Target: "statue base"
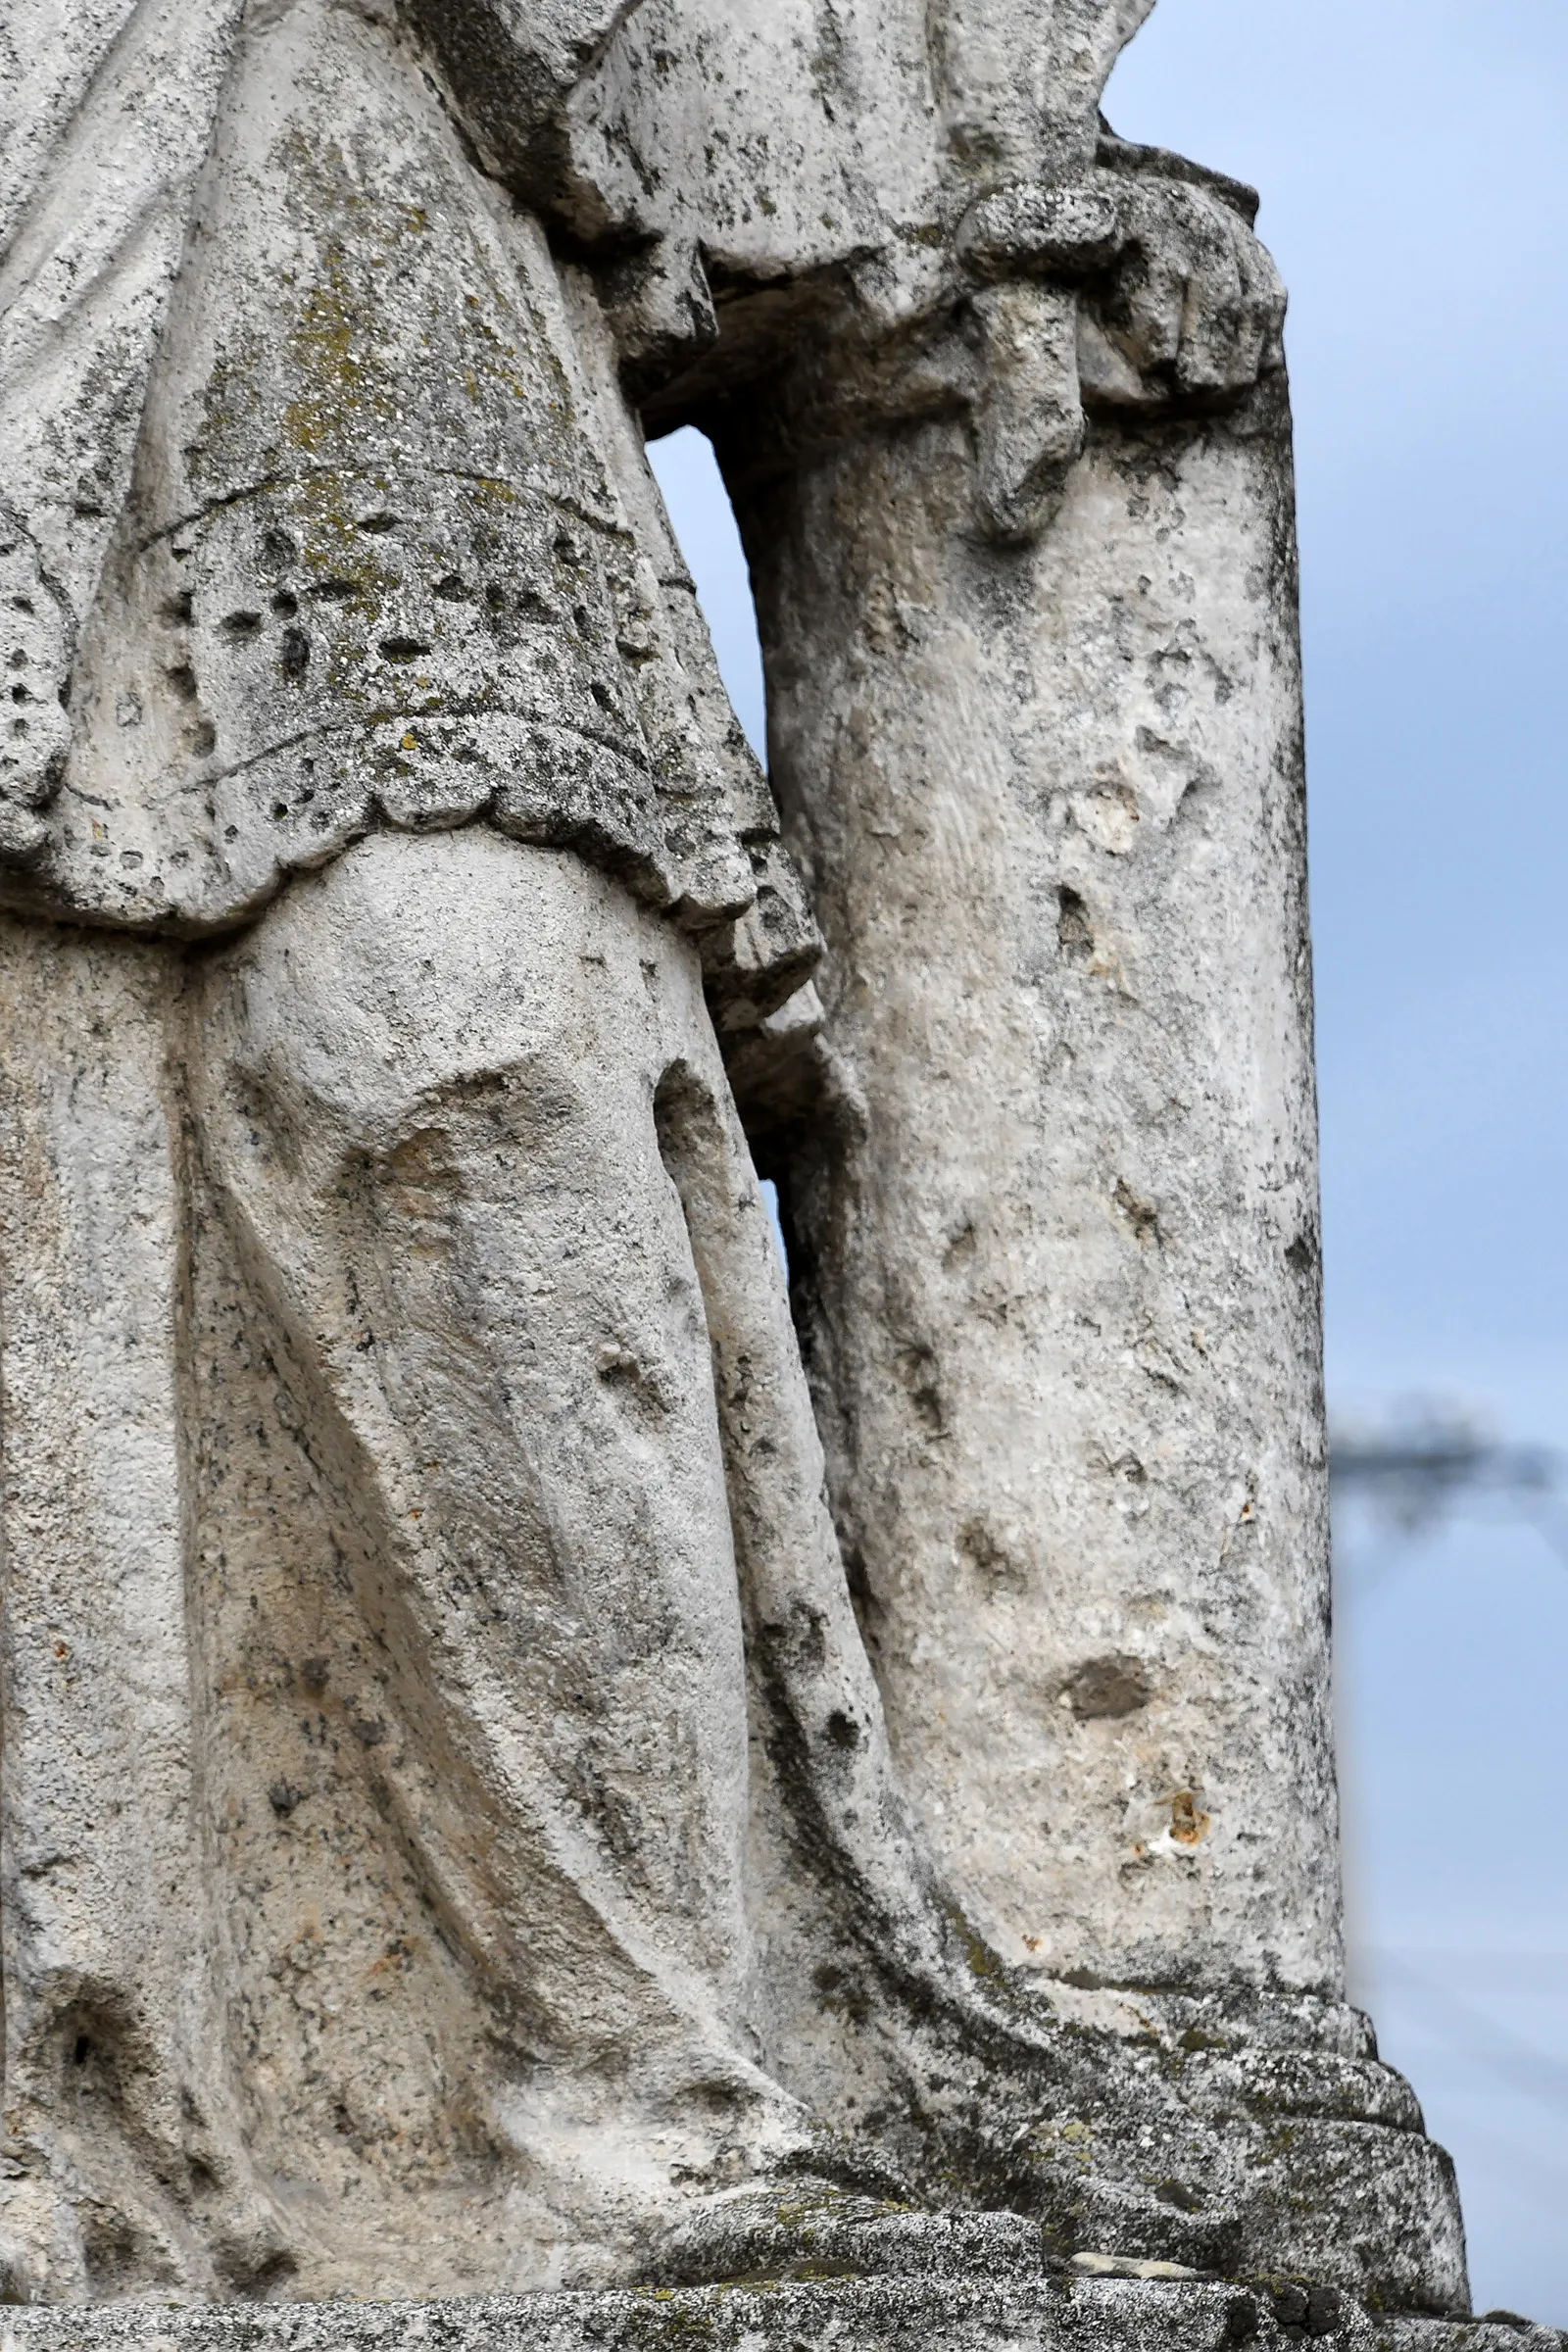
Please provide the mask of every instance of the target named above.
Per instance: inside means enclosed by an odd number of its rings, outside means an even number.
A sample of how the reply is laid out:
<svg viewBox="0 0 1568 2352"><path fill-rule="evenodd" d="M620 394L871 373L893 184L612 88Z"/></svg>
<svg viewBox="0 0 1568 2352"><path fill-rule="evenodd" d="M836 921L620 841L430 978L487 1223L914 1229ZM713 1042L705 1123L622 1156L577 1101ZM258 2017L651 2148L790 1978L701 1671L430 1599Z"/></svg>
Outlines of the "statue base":
<svg viewBox="0 0 1568 2352"><path fill-rule="evenodd" d="M919 2276L754 2281L697 2288L569 2292L427 2303L330 2303L171 2307L147 2302L117 2307L15 2308L0 2319L0 2352L1568 2352L1568 2333L1503 2315L1469 2321L1370 2313L1335 2292L1280 2278L1241 2283L1042 2275L1037 2278Z"/></svg>

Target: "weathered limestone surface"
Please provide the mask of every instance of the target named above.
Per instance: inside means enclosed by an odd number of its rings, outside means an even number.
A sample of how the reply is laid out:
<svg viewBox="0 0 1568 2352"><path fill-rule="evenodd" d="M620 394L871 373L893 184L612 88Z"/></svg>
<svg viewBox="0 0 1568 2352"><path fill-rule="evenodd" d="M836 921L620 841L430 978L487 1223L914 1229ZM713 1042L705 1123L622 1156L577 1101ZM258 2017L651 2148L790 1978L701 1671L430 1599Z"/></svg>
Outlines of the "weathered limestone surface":
<svg viewBox="0 0 1568 2352"><path fill-rule="evenodd" d="M159 949L106 935L16 923L0 939L7 1028L0 1139L0 1262L4 1267L4 1776L5 2127L9 2148L44 2131L69 2174L79 2165L122 2195L135 2165L126 2134L178 2132L182 2098L199 2084L205 2104L222 2091L201 1976L217 1892L202 1866L186 1608L178 1325L182 1244L168 1027L172 973ZM13 2295L62 2260L60 2205L48 2178L11 2161L5 2185ZM118 2011L131 2082L105 2081L100 2070L105 2002Z"/></svg>
<svg viewBox="0 0 1568 2352"><path fill-rule="evenodd" d="M1519 2331L1470 2328L1452 2170L1343 1990L1328 1677L1314 1136L1284 300L1245 188L1109 132L1098 98L1143 0L12 0L0 43L0 1929L5 2017L0 2346L863 2344L1345 2344L1499 2352ZM769 679L774 800L729 710L642 442L687 420L713 434L750 548ZM770 1247L753 1157L781 1184L794 1300Z"/></svg>
<svg viewBox="0 0 1568 2352"><path fill-rule="evenodd" d="M989 1937L1019 1964L1106 1984L1253 1984L1332 1992L1342 1981L1330 1725L1314 1157L1288 479L1275 414L1094 436L1039 547L1001 555L972 537L972 461L963 430L942 421L849 446L750 514L774 656L777 764L832 950L823 977L828 1111L787 1154L793 1233L842 1526L898 1751L930 1838Z"/></svg>
<svg viewBox="0 0 1568 2352"><path fill-rule="evenodd" d="M664 2347L855 2346L857 2352L913 2352L936 2341L963 2352L985 2352L1002 2343L1041 2352L1224 2352L1240 2344L1276 2352L1307 2342L1361 2352L1562 2352L1563 2332L1508 2318L1469 2324L1368 2317L1285 2281L1233 2285L1027 2279L1001 2262L985 2278L887 2276L856 2281L792 2282L439 2304L291 2307L195 2312L130 2307L114 2312L17 2314L8 2325L11 2345L54 2352L572 2352L595 2345L626 2352L664 2352Z"/></svg>

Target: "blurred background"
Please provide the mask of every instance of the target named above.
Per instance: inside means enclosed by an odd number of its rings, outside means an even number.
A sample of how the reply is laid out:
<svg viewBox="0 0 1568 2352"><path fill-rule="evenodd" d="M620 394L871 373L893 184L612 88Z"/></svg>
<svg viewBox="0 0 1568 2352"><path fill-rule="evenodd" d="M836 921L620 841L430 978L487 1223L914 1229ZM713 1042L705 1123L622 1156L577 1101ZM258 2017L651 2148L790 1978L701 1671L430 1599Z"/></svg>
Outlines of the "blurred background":
<svg viewBox="0 0 1568 2352"><path fill-rule="evenodd" d="M1562 0L1163 0L1113 74L1105 110L1121 135L1172 147L1261 187L1260 227L1293 290L1289 339L1298 424L1324 1172L1330 1401L1335 1428L1339 1694L1354 1989L1459 2166L1478 2311L1499 2306L1568 2327L1568 9ZM744 566L707 444L687 431L654 452L739 712L760 744L762 693Z"/></svg>

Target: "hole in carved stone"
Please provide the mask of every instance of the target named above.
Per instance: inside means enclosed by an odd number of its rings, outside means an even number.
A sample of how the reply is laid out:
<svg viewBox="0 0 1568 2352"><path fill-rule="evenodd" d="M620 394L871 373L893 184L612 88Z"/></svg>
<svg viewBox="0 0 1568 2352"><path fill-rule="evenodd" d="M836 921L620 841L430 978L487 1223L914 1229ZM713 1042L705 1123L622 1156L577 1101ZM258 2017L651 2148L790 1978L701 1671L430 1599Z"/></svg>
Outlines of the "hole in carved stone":
<svg viewBox="0 0 1568 2352"><path fill-rule="evenodd" d="M1140 1247L1161 1244L1162 1237L1157 1207L1152 1202L1138 1195L1124 1178L1118 1178L1114 1194L1116 1207L1130 1224Z"/></svg>
<svg viewBox="0 0 1568 2352"><path fill-rule="evenodd" d="M1151 1691L1146 1670L1138 1658L1122 1654L1110 1654L1087 1660L1066 1682L1063 1693L1079 1721L1121 1718L1142 1710L1149 1702Z"/></svg>
<svg viewBox="0 0 1568 2352"><path fill-rule="evenodd" d="M928 1434L935 1436L944 1434L946 1418L936 1358L930 1348L922 1345L913 1345L903 1349L895 1359L894 1372L901 1386L908 1396L918 1420Z"/></svg>
<svg viewBox="0 0 1568 2352"><path fill-rule="evenodd" d="M778 1190L775 1181L769 1178L762 1180L760 1188L769 1225L770 1234L778 1258L787 1278L790 1270L788 1250L783 1230Z"/></svg>
<svg viewBox="0 0 1568 2352"><path fill-rule="evenodd" d="M765 761L765 722L763 673L750 575L736 522L710 443L704 434L689 425L649 445L649 455L679 546L693 577L719 669L732 705L758 756Z"/></svg>
<svg viewBox="0 0 1568 2352"><path fill-rule="evenodd" d="M844 1548L844 1566L852 1606L861 1638L869 1655L874 1657L879 1644L879 1628L886 1614L884 1604L871 1586L862 1551L852 1544Z"/></svg>
<svg viewBox="0 0 1568 2352"><path fill-rule="evenodd" d="M1026 1591L1029 1581L1026 1568L1000 1534L983 1518L968 1520L958 1531L956 1542L957 1551L978 1573L984 1587L994 1592Z"/></svg>
<svg viewBox="0 0 1568 2352"><path fill-rule="evenodd" d="M694 427L684 427L649 444L648 454L675 538L692 578L729 702L760 760L766 762L765 694L762 660L750 572L733 511L710 441ZM762 1190L772 1240L793 1291L811 1282L808 1251L793 1215L787 1165L789 1148L771 1108L764 1112L759 1102L743 1098L739 1106L764 1180Z"/></svg>
<svg viewBox="0 0 1568 2352"><path fill-rule="evenodd" d="M1077 965L1088 965L1094 954L1094 933L1085 902L1078 892L1064 884L1058 891L1058 908L1057 931L1058 944L1064 959Z"/></svg>

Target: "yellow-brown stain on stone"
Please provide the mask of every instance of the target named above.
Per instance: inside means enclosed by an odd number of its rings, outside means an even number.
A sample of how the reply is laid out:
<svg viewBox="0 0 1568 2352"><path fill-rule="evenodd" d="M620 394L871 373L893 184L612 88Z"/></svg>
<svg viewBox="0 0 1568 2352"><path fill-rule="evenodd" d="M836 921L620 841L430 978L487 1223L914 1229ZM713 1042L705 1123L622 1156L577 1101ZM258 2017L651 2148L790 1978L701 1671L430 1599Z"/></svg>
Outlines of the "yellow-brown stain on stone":
<svg viewBox="0 0 1568 2352"><path fill-rule="evenodd" d="M1189 1789L1176 1791L1171 1800L1171 1838L1177 1843L1193 1849L1201 1843L1211 1825L1210 1815L1200 1809L1195 1793Z"/></svg>

